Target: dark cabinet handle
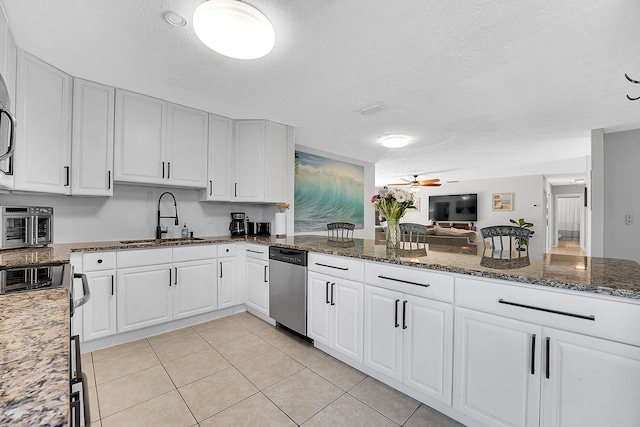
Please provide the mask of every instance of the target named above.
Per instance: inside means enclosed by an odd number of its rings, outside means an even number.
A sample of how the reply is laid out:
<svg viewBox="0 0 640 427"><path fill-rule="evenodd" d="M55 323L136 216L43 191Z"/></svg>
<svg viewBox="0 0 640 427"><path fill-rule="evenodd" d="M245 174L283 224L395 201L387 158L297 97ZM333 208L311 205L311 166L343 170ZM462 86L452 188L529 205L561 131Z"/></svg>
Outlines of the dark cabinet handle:
<svg viewBox="0 0 640 427"><path fill-rule="evenodd" d="M403 329L407 329L408 328L406 324L406 312L407 300L403 301L403 313L402 317Z"/></svg>
<svg viewBox="0 0 640 427"><path fill-rule="evenodd" d="M325 296L326 304L330 304L329 295L329 286L330 282L328 280L325 285Z"/></svg>
<svg viewBox="0 0 640 427"><path fill-rule="evenodd" d="M162 177L164 180L165 176L165 162L162 162Z"/></svg>
<svg viewBox="0 0 640 427"><path fill-rule="evenodd" d="M68 166L64 166L66 177L66 184L65 182L64 186L69 186L70 182L70 167Z"/></svg>
<svg viewBox="0 0 640 427"><path fill-rule="evenodd" d="M234 197L237 197L237 183L234 183Z"/></svg>
<svg viewBox="0 0 640 427"><path fill-rule="evenodd" d="M546 339L546 373L545 375L548 380L550 377L550 339L548 336Z"/></svg>
<svg viewBox="0 0 640 427"><path fill-rule="evenodd" d="M174 286L177 286L178 272L177 267L174 267L175 269Z"/></svg>
<svg viewBox="0 0 640 427"><path fill-rule="evenodd" d="M267 283L268 281L267 270L268 266L266 264L264 267L264 282Z"/></svg>
<svg viewBox="0 0 640 427"><path fill-rule="evenodd" d="M212 194L212 180L210 180L210 197Z"/></svg>
<svg viewBox="0 0 640 427"><path fill-rule="evenodd" d="M99 264L100 264L104 261L102 259L98 259L97 262Z"/></svg>
<svg viewBox="0 0 640 427"><path fill-rule="evenodd" d="M170 176L170 162L168 162L167 165L167 177L169 180Z"/></svg>
<svg viewBox="0 0 640 427"><path fill-rule="evenodd" d="M334 289L335 283L331 283L331 303L330 303L332 306L335 305L334 298Z"/></svg>
<svg viewBox="0 0 640 427"><path fill-rule="evenodd" d="M223 266L222 262L218 263L220 264L220 276L218 277L222 278L223 276Z"/></svg>
<svg viewBox="0 0 640 427"><path fill-rule="evenodd" d="M112 189L111 188L111 171L108 171L108 190Z"/></svg>
<svg viewBox="0 0 640 427"><path fill-rule="evenodd" d="M534 306L513 302L501 299L499 299L499 303L518 307L540 311L572 317L588 320L595 321L595 315L585 315L568 312L561 311Z"/></svg>
<svg viewBox="0 0 640 427"><path fill-rule="evenodd" d="M169 268L169 285L171 288L172 284L172 270L173 269Z"/></svg>
<svg viewBox="0 0 640 427"><path fill-rule="evenodd" d="M535 375L535 356L536 338L536 334L532 334L531 341L531 375Z"/></svg>
<svg viewBox="0 0 640 427"><path fill-rule="evenodd" d="M111 275L111 294L113 297L114 293L114 275Z"/></svg>
<svg viewBox="0 0 640 427"><path fill-rule="evenodd" d="M381 275L377 276L382 279L390 280L398 282L416 285L426 287L430 287L430 284L425 284L414 282L398 279Z"/></svg>
<svg viewBox="0 0 640 427"><path fill-rule="evenodd" d="M395 326L396 328L400 326L398 322L398 312L400 299L396 299L395 304Z"/></svg>
<svg viewBox="0 0 640 427"><path fill-rule="evenodd" d="M348 268L340 267L338 267L330 265L319 263L316 262L315 265L331 268L345 271L349 270Z"/></svg>

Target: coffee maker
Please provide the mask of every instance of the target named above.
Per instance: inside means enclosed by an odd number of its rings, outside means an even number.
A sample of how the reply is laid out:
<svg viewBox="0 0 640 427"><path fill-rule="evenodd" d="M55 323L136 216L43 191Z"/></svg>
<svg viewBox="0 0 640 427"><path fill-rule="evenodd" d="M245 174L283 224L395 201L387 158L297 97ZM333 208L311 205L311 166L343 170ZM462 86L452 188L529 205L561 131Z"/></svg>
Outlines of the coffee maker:
<svg viewBox="0 0 640 427"><path fill-rule="evenodd" d="M231 217L232 221L230 223L229 228L232 237L237 236L246 236L245 225L245 213L239 212L232 212Z"/></svg>

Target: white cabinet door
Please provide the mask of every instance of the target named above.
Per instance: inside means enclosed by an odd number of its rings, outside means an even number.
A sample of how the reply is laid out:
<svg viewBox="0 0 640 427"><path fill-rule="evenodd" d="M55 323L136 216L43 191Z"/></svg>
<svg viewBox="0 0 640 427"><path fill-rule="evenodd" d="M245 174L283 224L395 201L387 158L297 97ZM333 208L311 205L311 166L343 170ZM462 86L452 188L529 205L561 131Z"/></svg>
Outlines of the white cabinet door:
<svg viewBox="0 0 640 427"><path fill-rule="evenodd" d="M116 333L116 319L115 270L102 271L86 273L91 296L87 302L83 307L83 340L89 340L96 339L112 335Z"/></svg>
<svg viewBox="0 0 640 427"><path fill-rule="evenodd" d="M227 118L210 114L209 117L209 126L208 175L207 189L200 192L200 200L217 201L229 201L232 199L231 194L231 180L234 176L235 170L233 145L233 121Z"/></svg>
<svg viewBox="0 0 640 427"><path fill-rule="evenodd" d="M76 195L113 196L112 175L113 171L114 127L114 110L115 92L114 88L75 78L74 82L73 101L72 162L72 194Z"/></svg>
<svg viewBox="0 0 640 427"><path fill-rule="evenodd" d="M566 426L597 427L602 426L631 427L640 425L640 348L610 341L552 329L545 329L545 346L549 344L549 375L547 379L545 369L542 388L543 398L542 426Z"/></svg>
<svg viewBox="0 0 640 427"><path fill-rule="evenodd" d="M234 127L236 178L234 184L234 189L233 200L243 202L259 202L264 201L265 193L265 120L240 120L234 122Z"/></svg>
<svg viewBox="0 0 640 427"><path fill-rule="evenodd" d="M215 260L202 260L174 263L173 286L172 294L173 319L183 318L211 311L217 309L217 265Z"/></svg>
<svg viewBox="0 0 640 427"><path fill-rule="evenodd" d="M364 284L340 279L332 283L334 293L331 302L333 305L333 342L332 346L338 351L360 362L363 362L363 302Z"/></svg>
<svg viewBox="0 0 640 427"><path fill-rule="evenodd" d="M281 202L285 200L285 184L287 180L286 172L287 170L287 127L277 123L266 121L265 152L265 191L264 202Z"/></svg>
<svg viewBox="0 0 640 427"><path fill-rule="evenodd" d="M256 310L268 316L269 314L269 292L268 269L268 261L247 257L246 262L246 304Z"/></svg>
<svg viewBox="0 0 640 427"><path fill-rule="evenodd" d="M71 140L71 118L72 78L59 70L20 50L18 58L18 85L16 105L16 113L19 126L14 157L15 189L51 193L70 194Z"/></svg>
<svg viewBox="0 0 640 427"><path fill-rule="evenodd" d="M403 294L395 291L366 285L364 295L364 303L365 327L364 342L365 346L364 355L364 363L382 373L397 380L402 382L402 370L403 332L401 321Z"/></svg>
<svg viewBox="0 0 640 427"><path fill-rule="evenodd" d="M218 308L220 309L230 307L236 305L236 293L237 271L237 261L235 257L231 257L227 258L218 258Z"/></svg>
<svg viewBox="0 0 640 427"><path fill-rule="evenodd" d="M166 182L171 185L201 188L206 187L207 173L208 114L201 111L169 103L167 109L167 144L165 160L167 164Z"/></svg>
<svg viewBox="0 0 640 427"><path fill-rule="evenodd" d="M172 304L171 291L173 271L170 265L155 265L153 266L137 267L118 269L117 274L117 314L118 332L120 333L170 321L172 317Z"/></svg>
<svg viewBox="0 0 640 427"><path fill-rule="evenodd" d="M165 128L167 103L161 100L122 90L116 90L115 129L115 181L156 184L163 184L166 173L166 166L164 160L164 152L166 132Z"/></svg>
<svg viewBox="0 0 640 427"><path fill-rule="evenodd" d="M401 322L404 329L403 370L403 383L415 390L451 406L453 345L453 305L405 294L403 302L403 314Z"/></svg>
<svg viewBox="0 0 640 427"><path fill-rule="evenodd" d="M308 274L308 297L307 305L308 309L307 316L308 323L307 330L308 336L318 342L331 347L332 325L330 295L331 277L314 272Z"/></svg>
<svg viewBox="0 0 640 427"><path fill-rule="evenodd" d="M539 426L540 378L540 340L542 328L536 325L460 308L456 308L454 372L453 408L489 426ZM534 344L534 336L537 340Z"/></svg>

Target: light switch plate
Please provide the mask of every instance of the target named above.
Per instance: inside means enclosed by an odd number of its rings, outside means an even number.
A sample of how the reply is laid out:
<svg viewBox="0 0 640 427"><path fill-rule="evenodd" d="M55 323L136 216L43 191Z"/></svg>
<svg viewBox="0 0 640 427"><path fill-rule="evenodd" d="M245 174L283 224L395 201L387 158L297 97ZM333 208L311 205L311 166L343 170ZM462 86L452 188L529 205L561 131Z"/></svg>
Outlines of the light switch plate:
<svg viewBox="0 0 640 427"><path fill-rule="evenodd" d="M633 221L633 215L631 214L627 214L625 218L626 220L626 225L632 225Z"/></svg>

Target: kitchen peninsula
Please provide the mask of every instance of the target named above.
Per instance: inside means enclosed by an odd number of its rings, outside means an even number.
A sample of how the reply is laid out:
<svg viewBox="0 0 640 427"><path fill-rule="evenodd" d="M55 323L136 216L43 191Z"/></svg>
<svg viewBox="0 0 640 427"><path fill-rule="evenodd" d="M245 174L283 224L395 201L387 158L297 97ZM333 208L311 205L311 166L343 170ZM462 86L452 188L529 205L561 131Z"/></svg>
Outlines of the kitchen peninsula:
<svg viewBox="0 0 640 427"><path fill-rule="evenodd" d="M473 383L474 367L463 355L477 354L478 338L468 332L488 334L489 340L515 339L518 345L529 342L532 328L540 343L547 335L559 346L576 337L590 340L585 349L616 347L608 353L613 360L622 354L632 360L640 360L640 340L638 333L624 326L640 322L640 264L625 260L551 255L524 268L501 270L480 266L482 254L464 254L464 248L427 247L425 251L400 251L400 258L388 258L385 245L376 245L373 240L354 239L350 242L331 242L324 236L301 235L279 239L272 237L231 238L224 236L204 237L200 240L144 240L131 243L109 241L54 244L49 247L0 252L0 267L47 262L68 261L79 254L121 253L144 250L195 248L202 246L237 247L238 254L248 245L270 245L309 250L309 336L313 337L315 327L320 326L312 304L314 277L320 277L320 308L324 311L325 285L347 283L339 277L343 270L319 271L312 264L311 255L322 258L323 263L354 266L358 277L349 279L360 291L355 325L341 324L340 331L356 330L354 352L346 355L337 336L326 345L316 336L315 341L318 348L405 393L466 424L475 425L473 420L490 426L495 422L486 415L478 414L468 400L490 391L502 396L502 380L489 384ZM537 352L531 362L536 381L530 381L526 370L526 382L538 383L538 390L527 394L527 402L540 402L546 409L535 408L536 424L547 425L541 418L552 416L560 403L569 408L575 403L568 404L559 397L545 397L540 385L544 380L544 368L550 366L555 378L554 386L567 379L560 375L563 361L543 360L542 345L530 349L526 343L524 353ZM32 293L0 296L4 319L44 307L57 297L60 301L59 307L68 307L68 295L60 290L47 290ZM21 389L2 389L12 407L2 407L2 412L24 410L25 414L58 404L59 411L66 411L67 382L61 381L58 394L48 389L29 406L24 406ZM508 340L503 347L481 359L481 369L493 372L496 362L486 361L492 357L504 366L504 355L514 348ZM404 329L408 334L415 330L433 339L438 355L417 353L428 348L415 342L419 337L409 335L398 341ZM3 329L3 344L35 327L32 320ZM403 347L402 339L405 343L405 363L381 353L376 344L384 340L386 348ZM376 315L375 310L387 310L388 299L392 318L394 303L396 307L396 324L377 324L378 318L386 321L387 315ZM412 356L419 357L419 366L437 366L437 373L421 377L413 364ZM15 364L4 363L0 372L2 383L15 375ZM442 314L442 323L436 331L420 329L420 322L430 322ZM554 309L543 312L527 309L531 301L547 304ZM560 305L569 313L594 317L586 320L558 314ZM57 339L67 347L68 328L62 327ZM502 299L518 299L522 307L504 306ZM495 408L496 418L503 416L502 406L482 409L490 415ZM57 351L57 371L66 372L67 360L61 361ZM526 326L525 331L514 336L513 322ZM576 363L576 356L566 347L568 363ZM59 413L51 418L56 425L67 416ZM520 387L522 377L504 379ZM505 325L508 333L490 335ZM33 302L29 308L24 303L27 294ZM34 349L50 343L29 343ZM611 399L601 393L595 393L598 399ZM37 389L34 385L29 396L37 396ZM560 347L546 347L554 354ZM597 358L608 367L609 359ZM490 329L481 330L487 323L492 325ZM244 286L243 279L239 279L237 286ZM40 382L50 388L51 381ZM20 363L35 363L24 358ZM416 345L407 350L409 341ZM243 307L244 300L234 302ZM336 294L339 306L341 293Z"/></svg>

